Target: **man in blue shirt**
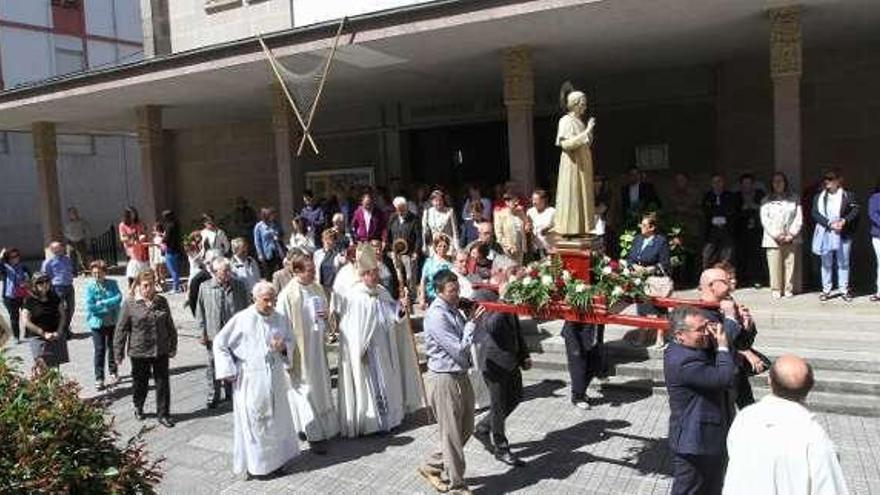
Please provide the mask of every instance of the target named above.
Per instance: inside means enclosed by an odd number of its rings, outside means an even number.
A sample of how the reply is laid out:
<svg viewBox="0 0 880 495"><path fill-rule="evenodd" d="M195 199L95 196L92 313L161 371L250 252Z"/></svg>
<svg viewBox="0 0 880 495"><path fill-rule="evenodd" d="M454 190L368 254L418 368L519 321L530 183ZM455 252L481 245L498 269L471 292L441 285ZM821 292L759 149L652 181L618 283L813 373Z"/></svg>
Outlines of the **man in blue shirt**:
<svg viewBox="0 0 880 495"><path fill-rule="evenodd" d="M65 252L65 248L62 243L56 241L49 244L49 249L51 256L44 260L41 269L50 279L53 290L56 294L63 302L66 310L65 329L66 338L70 338L71 332L70 326L75 307L75 296L73 282L75 275L73 261Z"/></svg>
<svg viewBox="0 0 880 495"><path fill-rule="evenodd" d="M474 431L474 394L467 372L471 365L471 345L485 335L478 325L485 311L480 305L466 305L467 318L459 309L460 302L458 278L452 271L445 269L438 272L432 279L437 296L428 309L424 318L425 348L428 359L428 400L439 426L440 434L440 448L431 454L417 471L438 491L453 494L471 494L464 480L465 462L463 448ZM441 479L441 473L447 472L448 483Z"/></svg>

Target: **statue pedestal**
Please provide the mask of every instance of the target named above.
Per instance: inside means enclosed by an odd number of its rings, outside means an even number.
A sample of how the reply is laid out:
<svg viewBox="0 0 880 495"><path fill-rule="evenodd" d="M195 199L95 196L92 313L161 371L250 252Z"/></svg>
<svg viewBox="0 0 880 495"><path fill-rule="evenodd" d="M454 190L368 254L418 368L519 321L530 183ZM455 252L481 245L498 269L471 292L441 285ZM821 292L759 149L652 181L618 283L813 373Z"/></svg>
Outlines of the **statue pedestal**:
<svg viewBox="0 0 880 495"><path fill-rule="evenodd" d="M579 279L591 282L591 257L594 252L602 252L602 237L591 235L586 236L569 238L558 238L554 243L555 248L562 261L564 268L572 273L573 277Z"/></svg>

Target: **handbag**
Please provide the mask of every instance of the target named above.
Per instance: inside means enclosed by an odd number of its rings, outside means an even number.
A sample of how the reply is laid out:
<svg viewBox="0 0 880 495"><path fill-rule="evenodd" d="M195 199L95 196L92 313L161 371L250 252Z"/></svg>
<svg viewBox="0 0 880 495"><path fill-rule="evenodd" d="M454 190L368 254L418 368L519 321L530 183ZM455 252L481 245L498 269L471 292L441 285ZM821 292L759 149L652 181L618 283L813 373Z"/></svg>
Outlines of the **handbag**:
<svg viewBox="0 0 880 495"><path fill-rule="evenodd" d="M671 277L667 275L661 266L657 264L661 275L652 275L647 277L646 282L646 295L653 297L670 297L674 291L674 283Z"/></svg>

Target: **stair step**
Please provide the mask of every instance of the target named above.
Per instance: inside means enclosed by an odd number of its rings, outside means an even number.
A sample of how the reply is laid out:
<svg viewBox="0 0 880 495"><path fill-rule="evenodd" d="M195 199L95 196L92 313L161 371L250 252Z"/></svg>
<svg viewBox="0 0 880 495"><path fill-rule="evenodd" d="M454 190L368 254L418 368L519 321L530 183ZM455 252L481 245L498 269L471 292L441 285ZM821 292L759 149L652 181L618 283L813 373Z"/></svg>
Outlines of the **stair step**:
<svg viewBox="0 0 880 495"><path fill-rule="evenodd" d="M855 394L847 394L813 391L808 396L806 405L810 410L840 414L875 417L880 416L880 398L875 395ZM609 378L607 382L603 384L597 382L591 385L590 389L619 389L637 391L644 393L650 391L651 394L668 395L664 386L655 386L651 380L616 376ZM770 392L768 388L756 388L754 392L755 398L759 400Z"/></svg>

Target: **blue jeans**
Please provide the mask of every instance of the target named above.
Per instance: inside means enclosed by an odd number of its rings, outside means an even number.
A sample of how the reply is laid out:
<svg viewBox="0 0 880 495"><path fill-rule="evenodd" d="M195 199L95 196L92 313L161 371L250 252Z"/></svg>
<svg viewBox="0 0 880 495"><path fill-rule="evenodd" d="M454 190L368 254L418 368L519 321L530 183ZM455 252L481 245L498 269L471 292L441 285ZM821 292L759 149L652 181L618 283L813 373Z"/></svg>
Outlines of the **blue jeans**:
<svg viewBox="0 0 880 495"><path fill-rule="evenodd" d="M180 281L180 274L181 254L175 252L167 251L165 254L165 262L172 279L172 287L175 292L180 290L181 286Z"/></svg>
<svg viewBox="0 0 880 495"><path fill-rule="evenodd" d="M114 358L113 347L114 332L115 328L111 325L98 328L92 328L90 332L94 348L94 370L96 381L103 381L104 377L105 363L109 370L111 375L117 374L117 365Z"/></svg>
<svg viewBox="0 0 880 495"><path fill-rule="evenodd" d="M849 276L850 256L852 240L841 238L839 248L822 255L821 256L821 271L822 289L823 293L831 293L833 286L833 272L835 257L837 262L837 285L839 291L844 292L849 291Z"/></svg>

